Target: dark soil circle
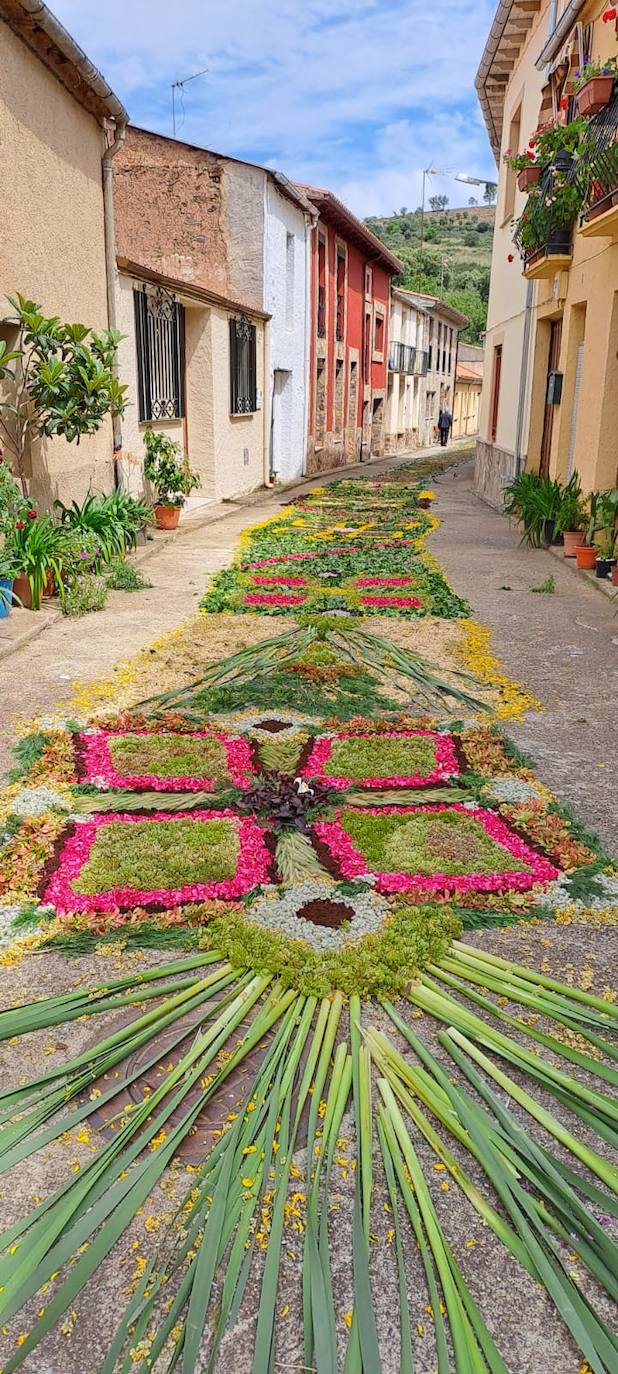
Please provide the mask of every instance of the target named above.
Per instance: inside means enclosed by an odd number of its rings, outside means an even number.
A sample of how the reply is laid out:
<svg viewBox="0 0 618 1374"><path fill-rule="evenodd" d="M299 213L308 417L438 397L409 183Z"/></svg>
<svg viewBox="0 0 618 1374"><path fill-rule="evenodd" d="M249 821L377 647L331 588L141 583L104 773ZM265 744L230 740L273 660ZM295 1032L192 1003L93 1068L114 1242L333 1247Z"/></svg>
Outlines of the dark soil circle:
<svg viewBox="0 0 618 1374"><path fill-rule="evenodd" d="M354 913L353 908L342 902L333 901L328 899L316 899L306 903L296 914L318 926L338 928L353 917Z"/></svg>
<svg viewBox="0 0 618 1374"><path fill-rule="evenodd" d="M260 720L257 724L257 728L272 733L278 733L288 728L288 723L275 719L266 719L264 720Z"/></svg>

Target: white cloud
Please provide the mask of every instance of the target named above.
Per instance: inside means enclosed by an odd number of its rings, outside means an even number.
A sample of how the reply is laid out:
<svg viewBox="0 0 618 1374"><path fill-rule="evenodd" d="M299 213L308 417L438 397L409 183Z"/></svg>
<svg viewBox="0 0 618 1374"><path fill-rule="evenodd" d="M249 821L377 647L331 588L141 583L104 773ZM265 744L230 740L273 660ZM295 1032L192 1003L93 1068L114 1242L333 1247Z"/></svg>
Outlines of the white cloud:
<svg viewBox="0 0 618 1374"><path fill-rule="evenodd" d="M431 161L491 177L495 170L474 100L473 79L493 15L496 0L436 0L429 6L416 0L263 0L164 0L108 0L103 11L98 0L55 0L54 10L127 104L134 122L171 133L171 83L207 66L207 75L189 84L178 98L178 136L222 151L277 165L293 177L326 183L362 214L419 202L421 169Z"/></svg>

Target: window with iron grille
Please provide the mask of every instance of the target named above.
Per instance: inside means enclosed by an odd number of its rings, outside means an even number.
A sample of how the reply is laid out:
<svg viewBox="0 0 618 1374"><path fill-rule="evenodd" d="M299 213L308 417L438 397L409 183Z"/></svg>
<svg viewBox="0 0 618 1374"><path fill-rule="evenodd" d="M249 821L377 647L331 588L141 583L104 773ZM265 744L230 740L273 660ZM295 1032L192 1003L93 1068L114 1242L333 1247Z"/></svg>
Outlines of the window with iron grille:
<svg viewBox="0 0 618 1374"><path fill-rule="evenodd" d="M230 411L232 415L251 414L257 410L257 327L244 317L233 318L229 319L230 353Z"/></svg>
<svg viewBox="0 0 618 1374"><path fill-rule="evenodd" d="M146 422L184 417L185 412L184 379L184 307L178 303L173 295L162 288L149 289L145 287L133 290L134 299L138 376L138 406L140 422Z"/></svg>

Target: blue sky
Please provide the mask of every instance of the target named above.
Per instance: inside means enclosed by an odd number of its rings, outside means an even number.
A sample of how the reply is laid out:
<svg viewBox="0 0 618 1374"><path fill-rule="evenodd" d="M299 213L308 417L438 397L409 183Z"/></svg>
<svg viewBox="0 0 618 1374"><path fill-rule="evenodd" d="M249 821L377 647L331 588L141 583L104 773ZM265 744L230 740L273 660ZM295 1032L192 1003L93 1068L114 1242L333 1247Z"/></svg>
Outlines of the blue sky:
<svg viewBox="0 0 618 1374"><path fill-rule="evenodd" d="M171 83L207 67L207 75L187 85L178 102L177 136L216 150L279 168L292 178L331 188L360 215L388 213L404 205L414 208L421 202L421 168L431 165L494 179L497 175L474 92L474 75L495 12L496 0L252 0L108 0L51 0L51 7L120 95L135 123L171 134ZM468 194L482 195L446 178L435 178L434 189L449 194L452 204L467 204Z"/></svg>

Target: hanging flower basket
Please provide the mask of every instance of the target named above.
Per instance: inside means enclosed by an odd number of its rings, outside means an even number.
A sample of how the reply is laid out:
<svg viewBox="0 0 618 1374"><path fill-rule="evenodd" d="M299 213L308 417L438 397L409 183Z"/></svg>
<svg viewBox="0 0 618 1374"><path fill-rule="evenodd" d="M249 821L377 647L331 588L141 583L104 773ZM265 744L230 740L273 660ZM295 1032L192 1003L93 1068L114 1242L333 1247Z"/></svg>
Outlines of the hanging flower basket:
<svg viewBox="0 0 618 1374"><path fill-rule="evenodd" d="M531 164L522 168L518 175L517 182L520 191L525 191L530 187L539 183L541 174L541 169L539 165Z"/></svg>
<svg viewBox="0 0 618 1374"><path fill-rule="evenodd" d="M578 113L583 116L592 116L608 105L612 97L614 85L614 74L593 76L578 90L576 98Z"/></svg>

